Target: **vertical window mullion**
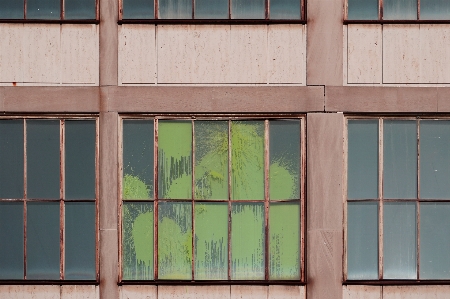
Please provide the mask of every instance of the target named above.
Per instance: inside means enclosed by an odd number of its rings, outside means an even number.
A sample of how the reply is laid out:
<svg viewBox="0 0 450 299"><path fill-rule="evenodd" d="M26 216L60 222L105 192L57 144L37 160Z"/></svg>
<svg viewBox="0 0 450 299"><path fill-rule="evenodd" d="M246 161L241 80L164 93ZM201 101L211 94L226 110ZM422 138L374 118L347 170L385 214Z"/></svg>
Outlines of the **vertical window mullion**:
<svg viewBox="0 0 450 299"><path fill-rule="evenodd" d="M379 0L378 5L379 6L378 9L379 16L378 18L379 20L383 20L383 11L384 13L383 4L383 0Z"/></svg>
<svg viewBox="0 0 450 299"><path fill-rule="evenodd" d="M420 0L417 0L417 20L420 20Z"/></svg>
<svg viewBox="0 0 450 299"><path fill-rule="evenodd" d="M194 249L195 241L194 243L195 237L195 136L195 131L194 120L191 121L192 127L192 134L191 139L192 137L192 154L191 165L192 169L191 192L192 199L191 200L192 204L191 215L192 218L191 237L191 279L195 281L195 271L194 273L195 265L195 247ZM194 0L193 1L193 8L192 8L194 11Z"/></svg>
<svg viewBox="0 0 450 299"><path fill-rule="evenodd" d="M64 226L65 228L64 218L65 212L64 208L65 188L65 140L64 136L65 128L65 121L61 119L60 124L60 279L63 280L64 278L64 245L65 233Z"/></svg>
<svg viewBox="0 0 450 299"><path fill-rule="evenodd" d="M300 123L301 121L300 128L300 140L301 144L300 149L300 153L301 157L300 162L300 181L299 179L300 187L300 222L301 225L300 230L300 278L302 282L305 280L305 269L304 265L305 257L305 226L306 222L305 211L305 178L306 160L305 123L305 119L304 118L300 119ZM344 209L346 210L346 205L344 205Z"/></svg>
<svg viewBox="0 0 450 299"><path fill-rule="evenodd" d="M154 279L157 280L158 278L158 237L159 239L158 232L158 221L159 223L158 212L159 193L158 188L159 187L158 164L158 119L155 118L154 123L154 185L153 190L154 188L154 195L153 193L154 199ZM156 4L157 0L155 0ZM156 15L156 10L155 13Z"/></svg>
<svg viewBox="0 0 450 299"><path fill-rule="evenodd" d="M65 8L63 7L65 7L64 3L65 5L65 1L64 0L60 0L60 19L63 20L64 20L65 16Z"/></svg>
<svg viewBox="0 0 450 299"><path fill-rule="evenodd" d="M228 252L228 280L231 280L231 226L231 195L232 191L231 184L232 180L231 175L231 165L232 161L231 160L232 156L231 139L231 120L229 120L228 123L228 240L227 244ZM228 2L230 3L231 0Z"/></svg>
<svg viewBox="0 0 450 299"><path fill-rule="evenodd" d="M264 199L265 217L264 221L265 231L265 242L264 246L265 246L264 258L265 270L264 268L265 276L265 280L269 280L269 224L268 220L269 214L269 120L266 119L264 125L265 125L264 132ZM268 1L266 0L266 4Z"/></svg>
<svg viewBox="0 0 450 299"><path fill-rule="evenodd" d="M269 19L270 15L270 10L269 5L270 5L269 1L271 0L265 0L265 19Z"/></svg>
<svg viewBox="0 0 450 299"><path fill-rule="evenodd" d="M26 156L27 150L27 145L26 122L24 118L23 121L23 133L24 153L23 152L24 159L24 166L23 164L24 172L24 182L23 180L24 188L24 192L23 196L24 196L23 202L24 210L24 264L24 279L26 279L27 269L27 215L27 154Z"/></svg>
<svg viewBox="0 0 450 299"><path fill-rule="evenodd" d="M159 17L159 0L154 0L154 15L155 19L158 19ZM157 123L156 119L155 122L156 123Z"/></svg>
<svg viewBox="0 0 450 299"><path fill-rule="evenodd" d="M119 149L118 158L119 167L118 174L119 179L118 182L120 191L118 195L119 197L118 210L118 214L120 218L119 225L119 238L120 242L119 251L119 280L123 279L124 260L123 255L123 235L122 231L124 226L123 224L124 220L123 214L124 214L122 210L124 205L123 200L124 200L123 191L124 172L123 167L124 154L123 145L123 134L124 136L123 124L124 120L120 119L118 126L119 131L122 134L118 134L118 145ZM119 16L120 14L121 6L119 6ZM121 3L123 1L118 1Z"/></svg>
<svg viewBox="0 0 450 299"><path fill-rule="evenodd" d="M378 160L378 175L379 185L378 189L379 211L379 215L378 219L379 223L379 254L378 252L379 258L379 274L378 272L379 279L383 279L383 220L383 201L384 203L383 194L383 150L384 152L383 143L383 118L379 118L379 133L378 140L379 138Z"/></svg>
<svg viewBox="0 0 450 299"><path fill-rule="evenodd" d="M420 279L420 225L420 121L418 118L417 123L417 176L417 191L416 210L417 224L416 222L417 240L417 279Z"/></svg>

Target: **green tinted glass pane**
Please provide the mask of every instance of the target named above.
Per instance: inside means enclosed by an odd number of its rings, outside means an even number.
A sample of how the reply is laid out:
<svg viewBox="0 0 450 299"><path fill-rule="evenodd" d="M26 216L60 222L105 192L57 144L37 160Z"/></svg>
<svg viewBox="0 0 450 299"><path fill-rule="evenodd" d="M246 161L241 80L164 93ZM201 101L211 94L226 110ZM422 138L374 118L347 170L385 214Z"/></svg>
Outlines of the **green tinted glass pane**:
<svg viewBox="0 0 450 299"><path fill-rule="evenodd" d="M450 121L430 120L422 120L420 123L420 197L426 199L450 199L450 186L449 182L450 174Z"/></svg>
<svg viewBox="0 0 450 299"><path fill-rule="evenodd" d="M96 19L96 5L95 0L64 0L65 19Z"/></svg>
<svg viewBox="0 0 450 299"><path fill-rule="evenodd" d="M417 0L384 0L383 5L383 19L388 20L417 20Z"/></svg>
<svg viewBox="0 0 450 299"><path fill-rule="evenodd" d="M20 0L2 0L0 4L1 9L0 10L0 19L23 19L24 15L24 1Z"/></svg>
<svg viewBox="0 0 450 299"><path fill-rule="evenodd" d="M60 232L59 213L60 207L59 202L50 203L37 202L27 204L27 242L26 246L27 250L27 279L60 279Z"/></svg>
<svg viewBox="0 0 450 299"><path fill-rule="evenodd" d="M255 200L264 199L264 121L233 121L231 124L231 164L232 192L231 197L238 200L245 199L251 199Z"/></svg>
<svg viewBox="0 0 450 299"><path fill-rule="evenodd" d="M195 121L195 199L228 199L228 122L224 121Z"/></svg>
<svg viewBox="0 0 450 299"><path fill-rule="evenodd" d="M60 199L60 122L57 120L27 120L27 191L28 198Z"/></svg>
<svg viewBox="0 0 450 299"><path fill-rule="evenodd" d="M446 0L420 0L420 19L425 20L446 20L450 19L450 1Z"/></svg>
<svg viewBox="0 0 450 299"><path fill-rule="evenodd" d="M192 198L192 123L189 121L159 121L158 130L158 162L159 188L158 193L160 199L187 199Z"/></svg>
<svg viewBox="0 0 450 299"><path fill-rule="evenodd" d="M228 0L195 0L195 19L228 19Z"/></svg>
<svg viewBox="0 0 450 299"><path fill-rule="evenodd" d="M385 120L383 132L384 136L383 143L384 150L383 157L384 161L383 172L384 177L383 182L384 198L392 199L410 199L417 198L417 129L415 121L407 121Z"/></svg>
<svg viewBox="0 0 450 299"><path fill-rule="evenodd" d="M347 246L347 267L348 271L347 276L349 280L378 279L378 203L356 202L348 203Z"/></svg>
<svg viewBox="0 0 450 299"><path fill-rule="evenodd" d="M65 193L66 199L95 199L95 153L96 131L96 124L94 120L66 120L65 125Z"/></svg>
<svg viewBox="0 0 450 299"><path fill-rule="evenodd" d="M265 0L231 0L231 19L265 19Z"/></svg>
<svg viewBox="0 0 450 299"><path fill-rule="evenodd" d="M272 280L279 280L300 279L300 205L297 201L290 203L271 203L269 210L269 278Z"/></svg>
<svg viewBox="0 0 450 299"><path fill-rule="evenodd" d="M164 19L192 19L192 0L159 0L158 5L159 3L159 18Z"/></svg>
<svg viewBox="0 0 450 299"><path fill-rule="evenodd" d="M22 202L0 202L0 240L2 240L0 243L0 279L24 279L24 238L23 215L24 215Z"/></svg>
<svg viewBox="0 0 450 299"><path fill-rule="evenodd" d="M96 280L96 249L95 244L96 236L95 213L95 202L73 202L65 204L65 280Z"/></svg>
<svg viewBox="0 0 450 299"><path fill-rule="evenodd" d="M60 19L60 0L27 0L27 19Z"/></svg>
<svg viewBox="0 0 450 299"><path fill-rule="evenodd" d="M348 0L348 20L378 20L378 0Z"/></svg>
<svg viewBox="0 0 450 299"><path fill-rule="evenodd" d="M270 1L270 19L300 19L301 17L300 5L300 1L298 0L274 0Z"/></svg>
<svg viewBox="0 0 450 299"><path fill-rule="evenodd" d="M450 203L420 203L420 273L419 279L450 279L450 257L449 253L450 243Z"/></svg>
<svg viewBox="0 0 450 299"><path fill-rule="evenodd" d="M154 129L153 120L123 120L123 175L124 175L122 183L123 199L148 199L153 197L153 193L154 187L153 183L154 161Z"/></svg>
<svg viewBox="0 0 450 299"><path fill-rule="evenodd" d="M123 3L123 19L153 19L154 17L154 1L152 0L124 0Z"/></svg>
<svg viewBox="0 0 450 299"><path fill-rule="evenodd" d="M383 257L383 272L384 279L417 279L417 259L416 210L416 203L385 203L383 209Z"/></svg>
<svg viewBox="0 0 450 299"><path fill-rule="evenodd" d="M196 203L195 208L195 279L202 280L227 280L228 274L228 207L227 203Z"/></svg>
<svg viewBox="0 0 450 299"><path fill-rule="evenodd" d="M0 120L0 198L23 198L24 194L24 157L23 120Z"/></svg>
<svg viewBox="0 0 450 299"><path fill-rule="evenodd" d="M158 279L192 279L192 207L191 203L182 203L160 202L158 208Z"/></svg>
<svg viewBox="0 0 450 299"><path fill-rule="evenodd" d="M378 120L348 120L348 199L374 199L378 198Z"/></svg>
<svg viewBox="0 0 450 299"><path fill-rule="evenodd" d="M128 280L154 280L154 246L154 222L153 203L131 203L123 202L122 219L122 271L123 279Z"/></svg>
<svg viewBox="0 0 450 299"><path fill-rule="evenodd" d="M269 154L270 158L269 175L270 200L285 199L296 199L300 198L300 185L299 181L300 177L300 120L294 120L290 121L286 120L275 120L269 122Z"/></svg>
<svg viewBox="0 0 450 299"><path fill-rule="evenodd" d="M265 254L264 245L265 241L264 234L264 203L233 203L231 213L231 279L236 280L260 280L264 279L264 273L265 267L264 258Z"/></svg>

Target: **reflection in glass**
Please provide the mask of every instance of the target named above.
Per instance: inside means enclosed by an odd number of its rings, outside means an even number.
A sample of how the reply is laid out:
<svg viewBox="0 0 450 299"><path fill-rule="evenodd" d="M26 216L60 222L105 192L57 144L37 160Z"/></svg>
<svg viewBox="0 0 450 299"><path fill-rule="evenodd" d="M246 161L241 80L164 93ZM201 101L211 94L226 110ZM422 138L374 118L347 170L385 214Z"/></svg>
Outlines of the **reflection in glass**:
<svg viewBox="0 0 450 299"><path fill-rule="evenodd" d="M159 3L159 18L164 19L192 19L192 0L159 0L158 5Z"/></svg>
<svg viewBox="0 0 450 299"><path fill-rule="evenodd" d="M271 0L270 3L270 9L269 7L270 15L270 19L301 19L300 2L299 0Z"/></svg>
<svg viewBox="0 0 450 299"><path fill-rule="evenodd" d="M153 19L154 17L154 1L152 0L126 0L124 1L123 2L123 19Z"/></svg>
<svg viewBox="0 0 450 299"><path fill-rule="evenodd" d="M195 0L195 19L228 19L228 0Z"/></svg>
<svg viewBox="0 0 450 299"><path fill-rule="evenodd" d="M450 1L446 0L420 0L420 20L446 20L450 19Z"/></svg>
<svg viewBox="0 0 450 299"><path fill-rule="evenodd" d="M1 202L0 207L0 279L24 279L24 227L23 216L24 214L22 202Z"/></svg>
<svg viewBox="0 0 450 299"><path fill-rule="evenodd" d="M259 280L264 279L264 268L265 270L264 257L265 254L264 245L265 240L264 235L264 203L232 203L231 214L231 279L238 280Z"/></svg>
<svg viewBox="0 0 450 299"><path fill-rule="evenodd" d="M23 19L24 17L24 3L23 1L11 0L2 0L1 4L0 15L0 19Z"/></svg>
<svg viewBox="0 0 450 299"><path fill-rule="evenodd" d="M154 241L153 230L154 222L153 203L123 203L122 218L122 274L124 280L154 280L153 267L154 253L153 247Z"/></svg>
<svg viewBox="0 0 450 299"><path fill-rule="evenodd" d="M231 19L265 19L265 0L231 0Z"/></svg>
<svg viewBox="0 0 450 299"><path fill-rule="evenodd" d="M417 20L417 0L384 0L383 5L383 19L388 20Z"/></svg>
<svg viewBox="0 0 450 299"><path fill-rule="evenodd" d="M348 0L348 20L378 20L378 0Z"/></svg>
<svg viewBox="0 0 450 299"><path fill-rule="evenodd" d="M95 4L96 6L95 0L64 0L64 9L65 19L96 19Z"/></svg>
<svg viewBox="0 0 450 299"><path fill-rule="evenodd" d="M26 5L27 13L27 19L47 19L51 20L56 19L60 19L60 0L27 0L27 7Z"/></svg>

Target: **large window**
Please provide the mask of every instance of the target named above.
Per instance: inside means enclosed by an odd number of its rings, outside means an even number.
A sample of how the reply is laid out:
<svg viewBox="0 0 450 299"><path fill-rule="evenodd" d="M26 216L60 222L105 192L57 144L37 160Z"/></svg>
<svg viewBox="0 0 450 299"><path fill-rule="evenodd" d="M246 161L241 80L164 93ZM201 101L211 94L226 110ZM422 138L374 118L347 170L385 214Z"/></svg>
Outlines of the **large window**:
<svg viewBox="0 0 450 299"><path fill-rule="evenodd" d="M91 117L72 119L46 118L20 118L0 119L0 280L97 280L97 213L96 200L98 196L97 181L97 121Z"/></svg>
<svg viewBox="0 0 450 299"><path fill-rule="evenodd" d="M450 279L450 120L419 118L387 118L355 119L349 118L348 123L348 145L347 172L348 178L346 216L347 225L346 236L347 265L346 280L404 280L429 280Z"/></svg>
<svg viewBox="0 0 450 299"><path fill-rule="evenodd" d="M121 280L157 281L168 280L195 281L213 280L226 282L231 280L292 281L302 282L304 278L303 254L304 216L304 149L304 120L300 117L288 119L241 119L236 117L196 118L168 118L160 117L141 119L124 117L122 124L123 137L121 179Z"/></svg>

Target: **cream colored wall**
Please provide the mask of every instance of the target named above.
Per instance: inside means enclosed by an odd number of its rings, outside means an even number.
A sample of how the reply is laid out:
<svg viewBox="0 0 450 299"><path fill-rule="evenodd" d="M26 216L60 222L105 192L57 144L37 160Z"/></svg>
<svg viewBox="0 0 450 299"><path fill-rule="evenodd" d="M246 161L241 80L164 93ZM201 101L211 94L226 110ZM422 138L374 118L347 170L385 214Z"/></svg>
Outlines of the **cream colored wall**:
<svg viewBox="0 0 450 299"><path fill-rule="evenodd" d="M0 285L0 299L9 299L13 298L22 299L95 299L99 298L99 288L91 285L66 285L62 286L48 285Z"/></svg>
<svg viewBox="0 0 450 299"><path fill-rule="evenodd" d="M355 285L349 286L343 286L343 299L424 299L422 298L431 299L445 299L449 298L450 290L450 286L437 285L421 286L371 286Z"/></svg>

